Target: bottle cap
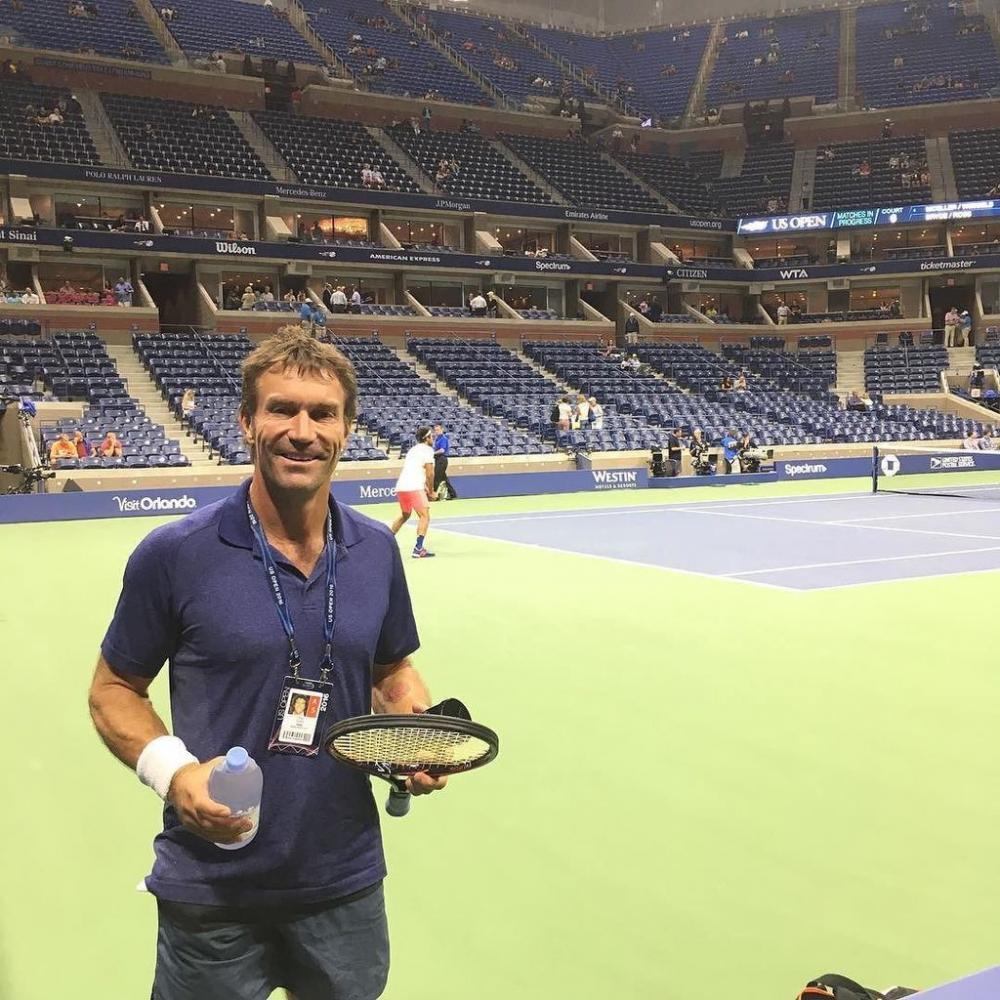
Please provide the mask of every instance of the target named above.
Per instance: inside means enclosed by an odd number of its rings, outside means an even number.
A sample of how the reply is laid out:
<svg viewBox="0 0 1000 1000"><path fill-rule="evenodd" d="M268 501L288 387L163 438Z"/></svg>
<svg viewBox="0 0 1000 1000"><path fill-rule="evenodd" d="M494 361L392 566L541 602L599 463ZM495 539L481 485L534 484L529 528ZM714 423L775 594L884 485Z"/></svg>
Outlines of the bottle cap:
<svg viewBox="0 0 1000 1000"><path fill-rule="evenodd" d="M246 769L250 759L248 752L244 747L237 746L230 749L226 755L226 769L233 773L239 773Z"/></svg>

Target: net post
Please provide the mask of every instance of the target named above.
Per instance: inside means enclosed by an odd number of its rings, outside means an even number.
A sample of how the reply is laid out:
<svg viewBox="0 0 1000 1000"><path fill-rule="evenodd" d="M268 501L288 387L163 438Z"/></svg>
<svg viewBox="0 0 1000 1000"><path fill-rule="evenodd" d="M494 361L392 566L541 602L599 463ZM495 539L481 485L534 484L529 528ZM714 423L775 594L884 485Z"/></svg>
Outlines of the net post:
<svg viewBox="0 0 1000 1000"><path fill-rule="evenodd" d="M872 494L878 493L879 458L880 456L878 445L873 446L872 463Z"/></svg>

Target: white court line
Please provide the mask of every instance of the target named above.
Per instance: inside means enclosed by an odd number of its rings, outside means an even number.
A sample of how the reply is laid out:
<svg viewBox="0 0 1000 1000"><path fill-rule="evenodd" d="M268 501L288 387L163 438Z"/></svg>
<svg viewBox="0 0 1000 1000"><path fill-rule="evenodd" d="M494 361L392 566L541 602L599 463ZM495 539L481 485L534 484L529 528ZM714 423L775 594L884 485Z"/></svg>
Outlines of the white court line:
<svg viewBox="0 0 1000 1000"><path fill-rule="evenodd" d="M635 560L592 553L534 543L481 535L452 529L439 523L437 530L458 534L471 539L529 548L561 555L576 556L633 567L639 567L661 572L673 573L715 581L726 580L789 593L804 593L803 589L758 581L738 579L736 575L718 574L643 562Z"/></svg>
<svg viewBox="0 0 1000 1000"><path fill-rule="evenodd" d="M995 568L968 570L956 569L927 574L921 574L913 576L898 576L877 580L861 580L855 582L808 588L805 592L812 593L822 591L828 591L895 584L916 581L938 580L953 576L977 575L1000 572L1000 567Z"/></svg>
<svg viewBox="0 0 1000 1000"><path fill-rule="evenodd" d="M753 514L737 513L724 511L689 508L680 511L686 513L704 514L739 519L748 519L789 524L828 527L840 527L865 530L896 532L944 537L955 537L982 540L993 540L1000 541L1000 536L924 529L917 529L887 526L850 521L826 521Z"/></svg>
<svg viewBox="0 0 1000 1000"><path fill-rule="evenodd" d="M748 576L825 568L922 559L1000 551L1000 546L993 547L953 550L941 552L912 554L872 558L814 563L745 571L723 575L727 578L743 578ZM894 578L893 582L907 578ZM834 589L832 588L814 588L818 589Z"/></svg>
<svg viewBox="0 0 1000 1000"><path fill-rule="evenodd" d="M871 517L844 519L834 523L847 524L864 521L875 521L938 517L957 517L969 515L1000 512L1000 507L979 507L971 509L948 511L939 511L928 513L921 513L886 515Z"/></svg>
<svg viewBox="0 0 1000 1000"><path fill-rule="evenodd" d="M440 525L450 524L475 525L505 523L538 520L588 518L634 513L709 512L720 510L751 508L781 504L828 502L839 500L856 500L874 495L870 493L854 494L835 494L823 496L767 500L759 499L744 501L698 501L690 505L680 503L607 508L587 511L571 510L544 512L527 512L523 514L498 517L490 514L449 517L441 515L435 522ZM695 506L700 503L707 506Z"/></svg>

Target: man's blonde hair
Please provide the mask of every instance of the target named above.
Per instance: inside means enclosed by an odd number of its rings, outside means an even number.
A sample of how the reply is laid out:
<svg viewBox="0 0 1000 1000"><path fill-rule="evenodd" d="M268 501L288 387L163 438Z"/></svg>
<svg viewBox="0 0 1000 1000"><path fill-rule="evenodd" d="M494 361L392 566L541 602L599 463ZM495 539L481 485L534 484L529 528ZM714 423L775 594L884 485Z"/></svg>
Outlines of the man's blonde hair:
<svg viewBox="0 0 1000 1000"><path fill-rule="evenodd" d="M351 425L356 417L357 401L357 380L354 367L350 360L335 347L317 340L298 326L286 326L279 329L275 335L262 343L245 358L241 366L242 378L240 413L248 421L252 419L258 404L257 385L261 376L270 370L282 373L294 371L300 377L331 376L341 383L345 395L344 418L347 425Z"/></svg>

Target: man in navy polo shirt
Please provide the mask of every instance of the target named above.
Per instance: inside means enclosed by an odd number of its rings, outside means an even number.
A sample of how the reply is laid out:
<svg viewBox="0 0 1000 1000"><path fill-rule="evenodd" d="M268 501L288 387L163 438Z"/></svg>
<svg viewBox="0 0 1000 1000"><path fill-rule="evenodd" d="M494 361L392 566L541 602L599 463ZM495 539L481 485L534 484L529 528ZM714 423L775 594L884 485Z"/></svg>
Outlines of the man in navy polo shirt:
<svg viewBox="0 0 1000 1000"><path fill-rule="evenodd" d="M433 428L434 434L434 461L435 463L433 489L440 496L440 486L444 484L446 498L450 500L457 498L457 494L448 477L447 471L449 462L450 448L450 439L441 423L436 423Z"/></svg>
<svg viewBox="0 0 1000 1000"><path fill-rule="evenodd" d="M91 717L108 748L165 799L164 828L155 841L155 861L146 885L157 898L159 925L153 1000L264 1000L283 985L299 1000L374 1000L384 990L388 969L388 941L381 885L385 870L377 813L367 778L319 753L282 752L273 735L290 674L318 685L322 668L328 667L328 708L316 741L333 721L370 712L421 712L429 703L428 692L409 658L419 643L397 545L388 529L331 500L330 482L357 408L354 368L337 350L292 327L259 347L244 362L240 420L255 459L254 475L233 496L153 531L131 555L113 620L104 639L90 694ZM264 773L258 834L244 848L224 850L217 843L236 844L252 825L209 797L207 779L222 755L235 744L247 748ZM168 735L146 692L168 660L174 735ZM443 786L444 781L417 774L410 789L420 794ZM278 582L273 583L261 554L264 545ZM279 617L279 595L288 614Z"/></svg>

